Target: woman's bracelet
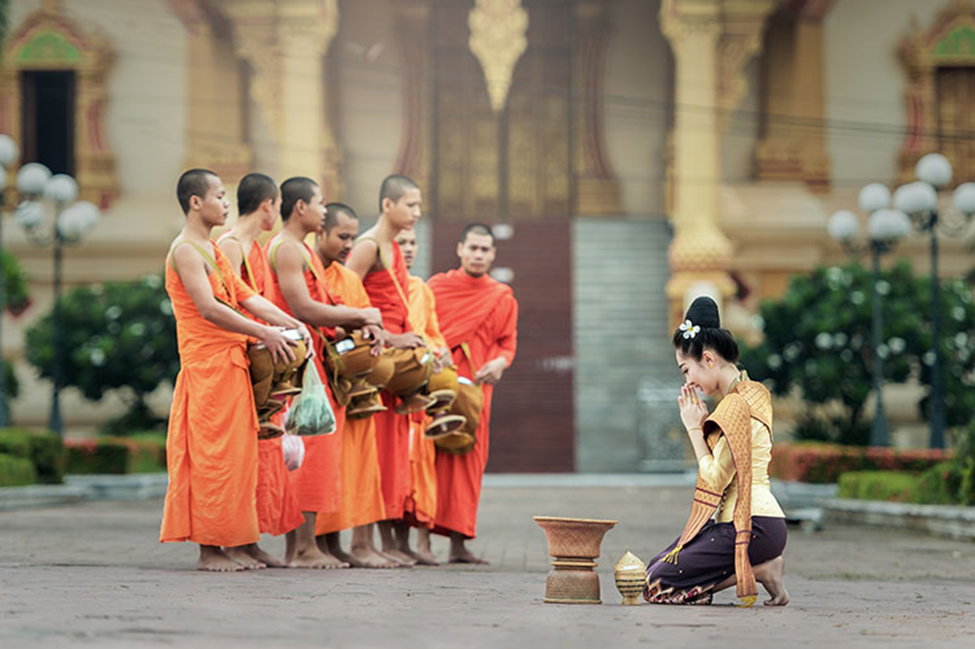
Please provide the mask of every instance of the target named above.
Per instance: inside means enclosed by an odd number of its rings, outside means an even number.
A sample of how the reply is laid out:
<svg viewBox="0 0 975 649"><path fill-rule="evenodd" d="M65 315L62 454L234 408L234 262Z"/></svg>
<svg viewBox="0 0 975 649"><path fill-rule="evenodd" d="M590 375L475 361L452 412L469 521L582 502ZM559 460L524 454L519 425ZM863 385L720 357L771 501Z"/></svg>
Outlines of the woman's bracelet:
<svg viewBox="0 0 975 649"><path fill-rule="evenodd" d="M703 428L699 427L688 428L687 433L689 434L695 431L698 431L702 433L703 436Z"/></svg>

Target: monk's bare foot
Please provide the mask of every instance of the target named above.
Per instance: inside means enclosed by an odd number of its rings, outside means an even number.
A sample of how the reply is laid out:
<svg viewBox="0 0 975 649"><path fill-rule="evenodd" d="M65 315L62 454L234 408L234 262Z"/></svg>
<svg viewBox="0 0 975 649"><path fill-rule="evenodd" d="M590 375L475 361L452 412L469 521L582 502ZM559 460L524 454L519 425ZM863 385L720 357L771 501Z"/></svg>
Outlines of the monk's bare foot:
<svg viewBox="0 0 975 649"><path fill-rule="evenodd" d="M416 565L417 561L413 558L397 549L383 549L382 554L395 561L403 567L412 567Z"/></svg>
<svg viewBox="0 0 975 649"><path fill-rule="evenodd" d="M489 565L490 561L474 556L471 552L465 548L459 549L452 549L447 563L483 565Z"/></svg>
<svg viewBox="0 0 975 649"><path fill-rule="evenodd" d="M267 568L266 564L256 559L247 551L246 546L224 548L224 552L227 557L240 564L247 570L254 570Z"/></svg>
<svg viewBox="0 0 975 649"><path fill-rule="evenodd" d="M788 604L790 600L789 595L784 585L784 558L780 556L760 566L756 567L756 579L760 581L771 597L772 598L764 602L764 606L784 606Z"/></svg>
<svg viewBox="0 0 975 649"><path fill-rule="evenodd" d="M432 551L431 544L431 530L428 528L421 528L418 530L417 549L415 554L422 565L432 566L441 565Z"/></svg>
<svg viewBox="0 0 975 649"><path fill-rule="evenodd" d="M256 544L252 544L245 547L249 556L262 563L269 568L286 568L289 566L284 562L274 557L263 550Z"/></svg>
<svg viewBox="0 0 975 649"><path fill-rule="evenodd" d="M217 572L234 572L246 570L244 566L226 555L218 546L204 546L200 545L200 555L197 565L197 570Z"/></svg>
<svg viewBox="0 0 975 649"><path fill-rule="evenodd" d="M413 553L420 565L429 566L438 566L440 564L435 555L428 549L419 548Z"/></svg>
<svg viewBox="0 0 975 649"><path fill-rule="evenodd" d="M349 557L349 562L353 567L371 569L394 569L402 567L398 562L372 549L366 548L353 548Z"/></svg>
<svg viewBox="0 0 975 649"><path fill-rule="evenodd" d="M288 567L295 568L318 569L339 569L350 568L349 564L341 561L332 555L323 553L317 546L310 546L309 548L296 551L294 557Z"/></svg>

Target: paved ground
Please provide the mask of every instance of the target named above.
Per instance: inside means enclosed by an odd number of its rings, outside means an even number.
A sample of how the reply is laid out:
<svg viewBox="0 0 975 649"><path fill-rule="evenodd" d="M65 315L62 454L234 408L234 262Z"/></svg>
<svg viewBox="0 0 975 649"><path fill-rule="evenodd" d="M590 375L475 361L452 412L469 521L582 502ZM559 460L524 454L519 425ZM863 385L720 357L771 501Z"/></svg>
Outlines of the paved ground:
<svg viewBox="0 0 975 649"><path fill-rule="evenodd" d="M643 487L489 487L484 492L480 537L473 547L493 562L486 568L447 567L391 571L348 570L332 572L272 570L224 575L202 574L192 570L196 551L189 544L156 544L162 502L91 503L69 507L0 513L0 647L7 648L70 645L239 647L243 646L406 647L610 647L714 643L723 647L834 646L908 647L975 646L975 545L903 533L837 526L811 535L792 529L787 552L787 584L793 601L786 609L734 609L732 592L719 594L713 607L621 607L612 579L612 565L627 548L646 559L674 538L685 522L691 488ZM530 517L541 514L617 519L621 523L605 537L600 565L603 606L556 606L541 603L548 566L544 536ZM281 549L280 540L266 540L267 548Z"/></svg>

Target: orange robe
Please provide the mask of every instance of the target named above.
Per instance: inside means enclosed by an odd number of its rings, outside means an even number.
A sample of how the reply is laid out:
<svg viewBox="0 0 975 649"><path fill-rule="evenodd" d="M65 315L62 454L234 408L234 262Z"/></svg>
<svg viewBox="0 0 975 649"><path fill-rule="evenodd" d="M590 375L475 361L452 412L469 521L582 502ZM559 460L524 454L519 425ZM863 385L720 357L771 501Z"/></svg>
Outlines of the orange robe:
<svg viewBox="0 0 975 649"><path fill-rule="evenodd" d="M176 320L181 368L175 384L167 436L167 464L169 479L159 541L190 541L204 545L237 546L258 542L260 535L256 504L258 473L257 420L246 352L247 336L225 330L207 321L200 314L171 263L167 261L165 283ZM214 295L235 307L255 294L235 275L229 262L214 244L214 259L220 271L210 270L209 279Z"/></svg>
<svg viewBox="0 0 975 649"><path fill-rule="evenodd" d="M387 392L382 392L382 398L387 410L374 415L378 453L385 510L387 519L403 519L406 502L411 490L411 476L409 444L409 419L407 415L398 415L394 411L397 399ZM363 282L372 305L381 311L385 330L396 335L411 331L408 305L401 296L389 272L385 269L368 273ZM403 291L408 290L408 275L399 245L394 242L392 268Z"/></svg>
<svg viewBox="0 0 975 649"><path fill-rule="evenodd" d="M343 432L342 461L342 508L337 512L319 515L316 522L316 535L331 533L380 521L386 519L377 450L375 416L369 418L346 421ZM332 296L337 302L353 308L370 308L371 304L359 276L338 263L332 263L325 270L325 280Z"/></svg>
<svg viewBox="0 0 975 649"><path fill-rule="evenodd" d="M305 521L290 485L289 472L284 462L281 437L273 439L258 440L258 465L257 508L260 532L277 536L297 528ZM241 262L240 277L249 287L259 295L264 295L267 279L270 271L266 253L255 240L245 260ZM217 240L222 242L226 235Z"/></svg>
<svg viewBox="0 0 975 649"><path fill-rule="evenodd" d="M302 512L336 512L340 510L342 501L341 467L344 420L345 409L338 406L331 392L323 363L323 349L320 337L312 335L316 353L313 363L327 391L336 418L336 431L330 435L304 437L305 456L301 467L289 474L292 491ZM312 299L327 304L334 303L324 282L324 270L319 259L306 244L302 243L304 259L314 265L314 270L306 266L304 273L307 288ZM265 250L269 257L269 273L265 288L265 297L287 313L294 315L281 292L270 246L272 239ZM334 336L334 329L318 328L325 336Z"/></svg>
<svg viewBox="0 0 975 649"><path fill-rule="evenodd" d="M436 298L437 313L442 333L452 351L452 356L459 375L473 379L475 371L488 361L502 356L511 364L516 353L518 304L510 287L487 276L473 278L461 269L433 276L428 283ZM484 403L476 436L477 442L472 451L464 455L438 453L436 461L437 475L437 508L435 532L445 534L456 532L472 539L476 534L476 522L482 477L488 460L490 420L493 386L483 384ZM460 345L467 342L474 363L469 361Z"/></svg>
<svg viewBox="0 0 975 649"><path fill-rule="evenodd" d="M406 506L407 515L415 524L433 529L437 508L436 446L433 441L425 437L424 432L431 418L423 412L415 414L411 419L410 438L410 454L412 481L412 490ZM410 301L410 321L415 330L422 334L431 348L447 347L437 320L435 299L432 291L420 277L409 276L408 296Z"/></svg>

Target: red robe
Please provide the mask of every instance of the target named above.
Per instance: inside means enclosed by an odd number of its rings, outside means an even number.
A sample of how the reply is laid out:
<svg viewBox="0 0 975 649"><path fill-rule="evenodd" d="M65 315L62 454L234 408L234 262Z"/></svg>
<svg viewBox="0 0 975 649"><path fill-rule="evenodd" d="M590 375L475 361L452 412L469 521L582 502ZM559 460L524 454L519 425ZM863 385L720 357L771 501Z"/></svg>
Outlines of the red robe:
<svg viewBox="0 0 975 649"><path fill-rule="evenodd" d="M271 534L276 536L295 529L303 523L304 519L290 485L289 472L284 463L282 448L282 438L258 440L258 463L257 510L261 533ZM240 278L256 293L263 296L270 271L266 253L255 240L245 260L241 262ZM217 242L222 242L228 235L224 235Z"/></svg>
<svg viewBox="0 0 975 649"><path fill-rule="evenodd" d="M316 522L316 535L320 535L369 524L386 519L381 483L376 434L375 416L363 419L346 421L343 432L342 485L342 508L337 512L318 515ZM325 270L325 277L330 293L337 302L353 308L371 308L370 301L358 275L337 263L332 263Z"/></svg>
<svg viewBox="0 0 975 649"><path fill-rule="evenodd" d="M510 366L514 359L517 346L517 323L518 305L510 287L487 276L476 278L459 269L433 276L428 283L435 296L440 327L461 376L473 379L475 373L483 364L500 356L504 357ZM445 534L456 532L472 539L476 534L476 522L482 477L488 460L490 420L493 386L483 384L484 403L476 436L477 442L473 450L465 455L438 453L436 461L437 475L437 510L435 532ZM473 361L473 367L460 346L467 342Z"/></svg>
<svg viewBox="0 0 975 649"><path fill-rule="evenodd" d="M411 490L412 477L409 456L409 420L407 415L399 415L394 412L396 398L384 391L382 397L387 410L374 415L385 512L387 519L401 519ZM395 334L411 331L408 305L400 294L389 272L385 269L368 273L363 282L372 305L381 311L385 330ZM408 290L408 274L399 246L394 241L392 267L403 293Z"/></svg>
<svg viewBox="0 0 975 649"><path fill-rule="evenodd" d="M159 541L191 541L199 544L232 547L258 542L260 536L256 504L258 473L257 420L246 352L247 336L223 329L203 318L172 265L167 261L165 282L175 315L181 368L176 381L167 433L167 465L169 477ZM220 272L210 271L209 279L214 295L235 307L255 294L234 274L230 263L215 244L214 259Z"/></svg>
<svg viewBox="0 0 975 649"><path fill-rule="evenodd" d="M313 361L328 394L336 418L336 431L331 435L304 437L306 451L302 466L290 474L290 483L301 512L336 512L341 508L342 498L341 476L342 442L345 409L338 406L331 392L323 364L323 352L321 339L313 334L313 342L316 348L316 355ZM311 299L327 304L335 303L324 281L324 269L319 258L306 244L302 243L302 255L306 262L304 276ZM273 239L268 244L269 271L265 297L287 313L294 315L281 291L274 262L276 253L271 246ZM323 335L329 336L334 335L334 329L319 328ZM306 265L310 261L315 270ZM289 242L279 245L294 245Z"/></svg>

